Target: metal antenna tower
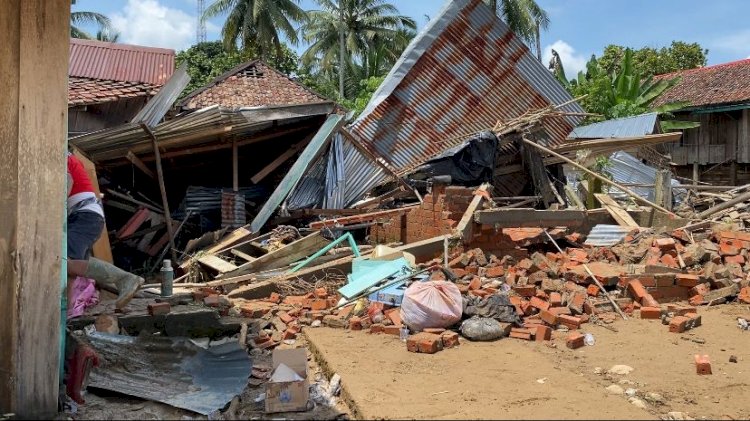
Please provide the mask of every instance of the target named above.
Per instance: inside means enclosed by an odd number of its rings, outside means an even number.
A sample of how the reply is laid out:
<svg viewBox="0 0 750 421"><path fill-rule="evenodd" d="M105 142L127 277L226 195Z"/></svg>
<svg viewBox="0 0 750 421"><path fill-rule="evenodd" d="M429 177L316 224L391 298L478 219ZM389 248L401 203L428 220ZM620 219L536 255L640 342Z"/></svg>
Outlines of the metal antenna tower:
<svg viewBox="0 0 750 421"><path fill-rule="evenodd" d="M196 37L196 43L206 42L206 27L205 23L202 18L205 10L205 0L197 0L197 14Z"/></svg>

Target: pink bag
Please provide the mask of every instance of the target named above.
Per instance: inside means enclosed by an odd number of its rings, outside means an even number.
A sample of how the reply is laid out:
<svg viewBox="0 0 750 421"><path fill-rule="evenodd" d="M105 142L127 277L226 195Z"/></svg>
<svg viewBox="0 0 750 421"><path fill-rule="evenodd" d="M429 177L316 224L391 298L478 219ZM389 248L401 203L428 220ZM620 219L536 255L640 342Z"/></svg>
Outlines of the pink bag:
<svg viewBox="0 0 750 421"><path fill-rule="evenodd" d="M404 294L400 313L401 319L412 331L420 331L426 328L443 328L451 326L461 320L463 305L461 294L458 288L454 283L446 281L429 281L427 282L415 282L408 287Z"/></svg>
<svg viewBox="0 0 750 421"><path fill-rule="evenodd" d="M86 308L91 307L97 304L99 300L99 294L95 287L95 280L78 276L73 281L68 283L68 298L67 319L69 319L83 315Z"/></svg>

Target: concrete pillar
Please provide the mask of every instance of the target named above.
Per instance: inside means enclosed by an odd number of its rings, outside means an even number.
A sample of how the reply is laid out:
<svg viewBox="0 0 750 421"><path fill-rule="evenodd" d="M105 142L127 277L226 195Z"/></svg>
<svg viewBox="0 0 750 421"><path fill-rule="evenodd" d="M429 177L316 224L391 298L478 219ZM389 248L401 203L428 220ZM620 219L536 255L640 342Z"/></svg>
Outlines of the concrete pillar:
<svg viewBox="0 0 750 421"><path fill-rule="evenodd" d="M0 125L0 308L4 314L0 321L0 413L12 413L21 418L48 418L56 415L58 398L61 301L61 263L66 185L67 82L70 0L2 0L0 4Z"/></svg>

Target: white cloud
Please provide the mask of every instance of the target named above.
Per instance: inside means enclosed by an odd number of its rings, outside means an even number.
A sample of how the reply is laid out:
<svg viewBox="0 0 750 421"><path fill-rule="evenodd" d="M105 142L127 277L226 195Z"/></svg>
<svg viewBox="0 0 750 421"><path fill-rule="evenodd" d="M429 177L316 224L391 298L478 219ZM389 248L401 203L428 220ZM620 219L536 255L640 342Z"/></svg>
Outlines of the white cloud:
<svg viewBox="0 0 750 421"><path fill-rule="evenodd" d="M557 40L552 44L547 46L543 49L542 62L547 66L552 57L552 51L553 49L558 53L567 77L569 79L575 78L579 71L585 71L586 65L588 58L582 54L576 52L574 48L563 40Z"/></svg>
<svg viewBox="0 0 750 421"><path fill-rule="evenodd" d="M745 29L735 33L719 37L713 40L709 45L709 49L714 49L727 52L738 55L747 55L750 51L750 29Z"/></svg>
<svg viewBox="0 0 750 421"><path fill-rule="evenodd" d="M167 48L178 50L184 50L195 42L196 30L196 16L188 14L180 10L162 5L159 0L128 0L122 11L111 15L112 24L121 34L121 42L126 43L147 46Z"/></svg>

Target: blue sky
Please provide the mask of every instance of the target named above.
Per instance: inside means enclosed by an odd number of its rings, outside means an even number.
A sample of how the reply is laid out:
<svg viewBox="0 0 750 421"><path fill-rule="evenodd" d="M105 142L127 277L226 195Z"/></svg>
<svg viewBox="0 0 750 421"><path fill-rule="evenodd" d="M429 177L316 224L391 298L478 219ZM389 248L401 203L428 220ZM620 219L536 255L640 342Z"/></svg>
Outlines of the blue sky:
<svg viewBox="0 0 750 421"><path fill-rule="evenodd" d="M537 0L549 14L551 22L548 30L542 33L542 44L545 64L548 60L550 47L558 51L569 74L581 69L592 53L599 55L606 45L613 43L637 48L645 46L658 47L668 45L674 40L697 42L709 49L708 64L716 64L750 57L750 1L746 0L557 0ZM196 0L77 0L73 10L96 11L109 16L121 34L121 42L182 50L195 43ZM443 0L391 0L403 14L413 17L422 28L426 21L425 15L435 16L443 4ZM208 40L218 39L223 19L213 19L207 26ZM301 0L301 6L307 10L316 8L315 0ZM298 52L305 50L303 45L297 47ZM205 0L209 4L214 0Z"/></svg>

